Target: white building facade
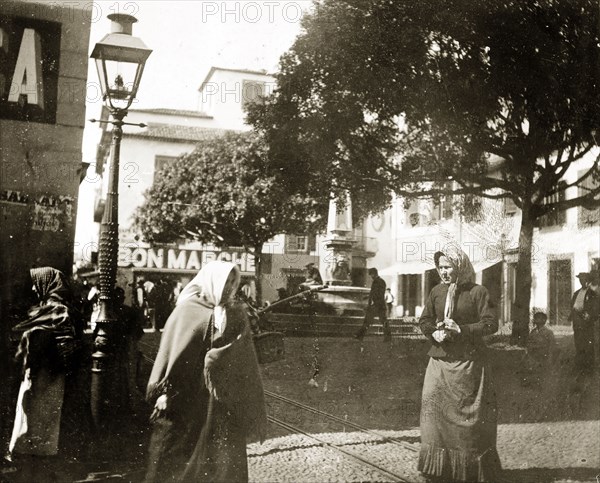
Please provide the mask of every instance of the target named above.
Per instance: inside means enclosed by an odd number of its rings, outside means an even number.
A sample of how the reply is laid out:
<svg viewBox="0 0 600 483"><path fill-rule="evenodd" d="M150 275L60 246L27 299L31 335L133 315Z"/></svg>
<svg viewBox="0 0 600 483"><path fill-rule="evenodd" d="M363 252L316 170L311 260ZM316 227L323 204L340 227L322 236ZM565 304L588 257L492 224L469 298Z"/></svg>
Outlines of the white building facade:
<svg viewBox="0 0 600 483"><path fill-rule="evenodd" d="M200 110L175 110L166 108L146 109L131 109L126 119L128 123L145 123L148 127L125 126L121 143L119 189L119 212L120 252L117 285L125 288L128 301L133 291L126 289L135 287L139 280L155 282L160 279L186 284L206 262L216 259L230 260L239 264L244 279L252 284L255 271L254 257L236 246L225 249L183 240L179 243L155 245L146 244L132 226L135 210L144 202L144 192L152 186L162 166L193 150L201 142L229 131L242 131L250 129L245 122L245 104L270 93L274 85L274 78L263 72L212 67L198 89ZM324 237L313 234L299 233L278 236L266 243L263 250L263 300L276 300L278 287L294 291L305 278L305 264L312 262L319 266L320 254L324 253ZM358 283L365 284L366 258L374 253L373 240L366 241L363 226L354 229L355 247L354 275ZM110 156L111 133L109 124L102 124L103 131L97 154L97 174L107 173ZM94 221L100 223L103 214L105 194L107 190L107 177L103 176L103 185L97 192ZM108 119L108 113L105 109L101 117Z"/></svg>
<svg viewBox="0 0 600 483"><path fill-rule="evenodd" d="M402 199L395 199L391 207L381 215L370 217L365 224L367 237L377 236L380 246L389 246L390 250L380 250L368 264L379 269L380 274L391 288L395 299L395 315L419 316L429 291L439 280L433 262L433 254L451 240L460 244L473 263L477 277L476 281L486 286L497 306L501 323L511 322L512 307L515 297L515 272L519 254L518 240L521 220L520 210L509 200L495 200L475 197L470 200L474 208L467 219L457 213L450 197L436 204L430 200L420 200L407 203ZM533 240L531 310L542 310L548 314L550 324L567 325L572 293L579 288L576 274L600 269L600 208L589 210L579 207L543 217L539 227L535 228ZM599 152L593 152L578 162L565 174L563 181L571 184L595 163ZM568 199L580 196L583 188L569 187L563 195Z"/></svg>

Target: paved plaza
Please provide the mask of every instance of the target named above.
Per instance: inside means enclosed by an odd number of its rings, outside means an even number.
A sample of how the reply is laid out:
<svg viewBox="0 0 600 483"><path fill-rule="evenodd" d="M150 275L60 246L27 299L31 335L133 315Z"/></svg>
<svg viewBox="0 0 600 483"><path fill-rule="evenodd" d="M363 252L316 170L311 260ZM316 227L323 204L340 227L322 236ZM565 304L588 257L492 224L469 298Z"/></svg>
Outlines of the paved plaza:
<svg viewBox="0 0 600 483"><path fill-rule="evenodd" d="M418 454L420 397L427 356L428 343L424 340L393 339L391 343L384 343L381 336L368 336L361 342L346 338L297 337L285 339L285 360L261 366L270 420L284 421L298 430L288 431L271 422L267 439L263 444L253 443L248 446L250 481L255 482L313 482L406 481L418 483L424 481L416 470ZM490 352L499 408L498 447L504 470L501 481L529 483L546 482L596 482L596 475L600 473L600 392L597 377L575 378L572 369L572 335L568 333L557 336L560 353L549 373L524 385L521 373L523 350L507 346L501 337L495 339ZM91 463L74 462L67 466L41 468L36 481L142 481L148 429L130 443L120 457ZM154 357L160 334L146 333L141 345L147 359ZM26 483L32 482L21 474L4 472L0 481ZM384 469L396 478L347 456L335 448L352 453ZM142 370L147 374L151 367L146 358ZM298 404L294 406L285 402L286 398ZM355 424L371 432L357 430Z"/></svg>

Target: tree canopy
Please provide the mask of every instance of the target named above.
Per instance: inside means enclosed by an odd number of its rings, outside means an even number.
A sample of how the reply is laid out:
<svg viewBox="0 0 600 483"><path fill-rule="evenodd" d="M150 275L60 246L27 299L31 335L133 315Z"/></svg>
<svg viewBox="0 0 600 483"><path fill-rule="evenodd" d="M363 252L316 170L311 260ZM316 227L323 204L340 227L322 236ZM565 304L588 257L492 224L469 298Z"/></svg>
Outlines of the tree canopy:
<svg viewBox="0 0 600 483"><path fill-rule="evenodd" d="M305 183L334 183L333 187L353 187L353 191L375 193L387 190L414 197L415 182L457 180L463 188L499 188L521 206L525 198L534 204L536 217L555 207L540 203L557 189L557 181L567 168L596 145L595 133L600 120L598 7L594 1L568 0L469 2L454 0L419 2L377 0L365 1L324 1L315 5L315 11L304 19L304 32L281 61L277 92L266 104L251 113L250 120L265 133L273 156L285 167L306 173ZM597 191L569 201L568 206L593 205L598 198ZM490 156L503 160L500 177L487 177ZM380 195L370 203L387 202ZM597 169L585 175L598 178Z"/></svg>
<svg viewBox="0 0 600 483"><path fill-rule="evenodd" d="M474 193L493 198L510 197L522 211L520 271L525 294L530 294L530 252L533 227L543 215L576 206L597 207L600 197L600 171L596 162L569 183L558 183L573 163L595 149L600 118L600 23L598 2L590 0L500 0L494 1L436 0L417 2L390 0L322 0L304 20L304 31L281 60L277 90L267 102L251 111L249 119L265 136L273 161L287 172L302 170L304 186L325 184L332 189L349 189L356 200L368 209L385 207L390 192L407 197L438 195L451 189L456 194ZM567 199L554 195L574 185L581 188L578 196Z"/></svg>
<svg viewBox="0 0 600 483"><path fill-rule="evenodd" d="M166 165L156 176L154 184L145 194L145 203L136 211L135 222L145 239L156 242L171 242L181 239L192 239L221 246L239 246L254 254L257 261L257 278L259 279L260 254L264 243L279 233L301 233L323 229L329 200L290 192L278 173L271 168L265 146L260 137L253 133L231 133L200 143L195 150Z"/></svg>

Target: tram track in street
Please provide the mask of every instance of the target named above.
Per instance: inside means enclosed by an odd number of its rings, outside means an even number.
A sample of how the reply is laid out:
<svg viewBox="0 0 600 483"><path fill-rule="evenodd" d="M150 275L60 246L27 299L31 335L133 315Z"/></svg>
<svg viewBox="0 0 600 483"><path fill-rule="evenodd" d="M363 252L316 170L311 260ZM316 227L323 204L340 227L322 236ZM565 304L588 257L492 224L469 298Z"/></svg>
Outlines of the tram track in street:
<svg viewBox="0 0 600 483"><path fill-rule="evenodd" d="M391 481L398 482L410 482L407 479L363 457L355 452L345 448L346 444L338 444L327 441L313 434L304 431L296 426L271 416L268 416L268 421L279 426L293 434L300 434L309 439L316 442L320 446L337 452L362 466L373 470L386 477ZM257 457L262 455L256 455L248 457Z"/></svg>
<svg viewBox="0 0 600 483"><path fill-rule="evenodd" d="M415 445L399 439L387 436L377 431L369 429L363 426L343 418L326 412L286 397L267 390L264 390L265 395L274 399L280 401L326 418L332 421L334 421L363 433L380 438L382 443L389 443L398 445L410 451L417 453L419 450Z"/></svg>
<svg viewBox="0 0 600 483"><path fill-rule="evenodd" d="M281 428L292 434L302 435L316 446L331 450L352 461L357 465L376 472L389 481L400 482L409 482L406 478L382 466L347 448L351 444L353 445L357 443L333 443L318 435L310 433L295 425L274 416L268 415L268 421L272 424ZM367 443L392 444L416 454L419 450L415 445L370 429L341 417L326 412L300 402L267 390L264 390L265 396L273 400L320 416L330 421L355 430L359 433L366 434L377 439L360 443ZM145 354L141 354L143 358L149 364L154 364L154 359ZM156 351L154 344L142 343L149 350ZM262 456L261 454L248 454L249 459ZM280 448L274 451L285 451Z"/></svg>

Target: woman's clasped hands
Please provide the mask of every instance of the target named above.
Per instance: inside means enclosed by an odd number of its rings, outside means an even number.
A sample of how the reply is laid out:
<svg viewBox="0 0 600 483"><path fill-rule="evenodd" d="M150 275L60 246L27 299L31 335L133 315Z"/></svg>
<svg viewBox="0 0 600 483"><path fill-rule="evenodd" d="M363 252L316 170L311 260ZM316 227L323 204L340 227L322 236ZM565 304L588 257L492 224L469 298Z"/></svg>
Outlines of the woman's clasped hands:
<svg viewBox="0 0 600 483"><path fill-rule="evenodd" d="M454 334L460 334L461 332L460 327L453 319L447 318L437 323L437 329L432 334L433 339L437 342L440 343L446 340L451 339Z"/></svg>

